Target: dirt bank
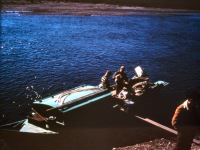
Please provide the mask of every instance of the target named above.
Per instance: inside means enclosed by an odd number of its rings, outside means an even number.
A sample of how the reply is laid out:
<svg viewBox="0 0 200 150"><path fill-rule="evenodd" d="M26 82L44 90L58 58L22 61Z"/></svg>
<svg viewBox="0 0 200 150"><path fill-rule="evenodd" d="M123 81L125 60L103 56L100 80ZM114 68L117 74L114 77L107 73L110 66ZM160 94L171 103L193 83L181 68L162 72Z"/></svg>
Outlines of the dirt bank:
<svg viewBox="0 0 200 150"><path fill-rule="evenodd" d="M11 11L19 11L20 13L39 14L50 14L59 15L57 14L66 15L84 15L82 16L91 15L113 15L117 16L128 15L138 15L138 12L148 12L146 11L155 12L182 12L188 12L188 10L166 9L154 8L134 7L129 7L113 5L103 4L95 4L77 3L51 2L46 2L42 3L38 3L32 4L33 3L17 4L7 4L3 5L1 10L2 12Z"/></svg>

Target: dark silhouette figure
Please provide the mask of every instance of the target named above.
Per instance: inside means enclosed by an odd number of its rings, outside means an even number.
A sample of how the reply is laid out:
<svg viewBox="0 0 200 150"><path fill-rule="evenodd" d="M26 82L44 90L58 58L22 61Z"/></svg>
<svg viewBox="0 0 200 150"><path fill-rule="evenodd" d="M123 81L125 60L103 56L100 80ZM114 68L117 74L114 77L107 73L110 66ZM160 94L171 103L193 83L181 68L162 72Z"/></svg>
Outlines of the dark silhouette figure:
<svg viewBox="0 0 200 150"><path fill-rule="evenodd" d="M178 131L176 148L174 149L179 150L190 150L192 142L196 132L200 129L199 118L200 114L199 113L200 101L199 103L200 95L196 91L192 91L190 90L186 92L187 100L179 106L177 107L173 117L172 120L172 126Z"/></svg>

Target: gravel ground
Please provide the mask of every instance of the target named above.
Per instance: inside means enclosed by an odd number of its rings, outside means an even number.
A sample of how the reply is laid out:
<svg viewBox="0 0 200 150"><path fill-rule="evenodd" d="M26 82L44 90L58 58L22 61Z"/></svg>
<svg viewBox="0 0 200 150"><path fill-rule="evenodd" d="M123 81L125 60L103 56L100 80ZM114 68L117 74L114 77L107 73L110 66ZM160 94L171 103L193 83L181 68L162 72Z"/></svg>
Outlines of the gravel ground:
<svg viewBox="0 0 200 150"><path fill-rule="evenodd" d="M175 141L162 138L160 139L156 139L156 140L143 143L134 145L133 146L121 147L117 148L113 148L113 150L173 150L175 147L176 143ZM200 150L200 146L196 144L193 143L191 149L192 150Z"/></svg>

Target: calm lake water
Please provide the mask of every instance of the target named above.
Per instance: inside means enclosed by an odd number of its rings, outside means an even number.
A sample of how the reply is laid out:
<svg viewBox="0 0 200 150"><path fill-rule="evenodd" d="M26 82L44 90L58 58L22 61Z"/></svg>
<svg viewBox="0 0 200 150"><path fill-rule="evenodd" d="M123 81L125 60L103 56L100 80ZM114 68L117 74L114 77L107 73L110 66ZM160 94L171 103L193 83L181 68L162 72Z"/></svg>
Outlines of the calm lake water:
<svg viewBox="0 0 200 150"><path fill-rule="evenodd" d="M166 94L174 93L180 95L184 98L183 94L186 88L198 87L200 84L200 14L187 13L177 14L164 14L154 15L146 13L144 15L128 16L76 16L54 15L35 15L1 14L1 37L0 70L0 124L24 118L30 110L31 104L36 97L43 97L83 84L88 84L95 85L99 84L101 76L108 70L115 72L123 64L126 68L126 72L130 78L135 74L134 68L139 65L143 67L148 74L151 82L158 80L164 80L171 84L163 91Z"/></svg>

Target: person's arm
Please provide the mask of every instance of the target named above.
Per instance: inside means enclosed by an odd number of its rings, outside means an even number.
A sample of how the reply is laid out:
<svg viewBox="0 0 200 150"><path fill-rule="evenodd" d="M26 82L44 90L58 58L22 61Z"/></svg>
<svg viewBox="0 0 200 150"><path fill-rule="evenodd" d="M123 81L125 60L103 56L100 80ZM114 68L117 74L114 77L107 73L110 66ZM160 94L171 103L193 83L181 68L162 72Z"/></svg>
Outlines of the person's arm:
<svg viewBox="0 0 200 150"><path fill-rule="evenodd" d="M115 72L112 77L114 80L117 74L117 72Z"/></svg>
<svg viewBox="0 0 200 150"><path fill-rule="evenodd" d="M126 73L124 73L124 78L126 82L128 82L128 78Z"/></svg>
<svg viewBox="0 0 200 150"><path fill-rule="evenodd" d="M184 122L183 124L184 118L183 109L182 105L181 105L177 107L172 119L172 125L175 129L179 129L182 125L183 127Z"/></svg>

